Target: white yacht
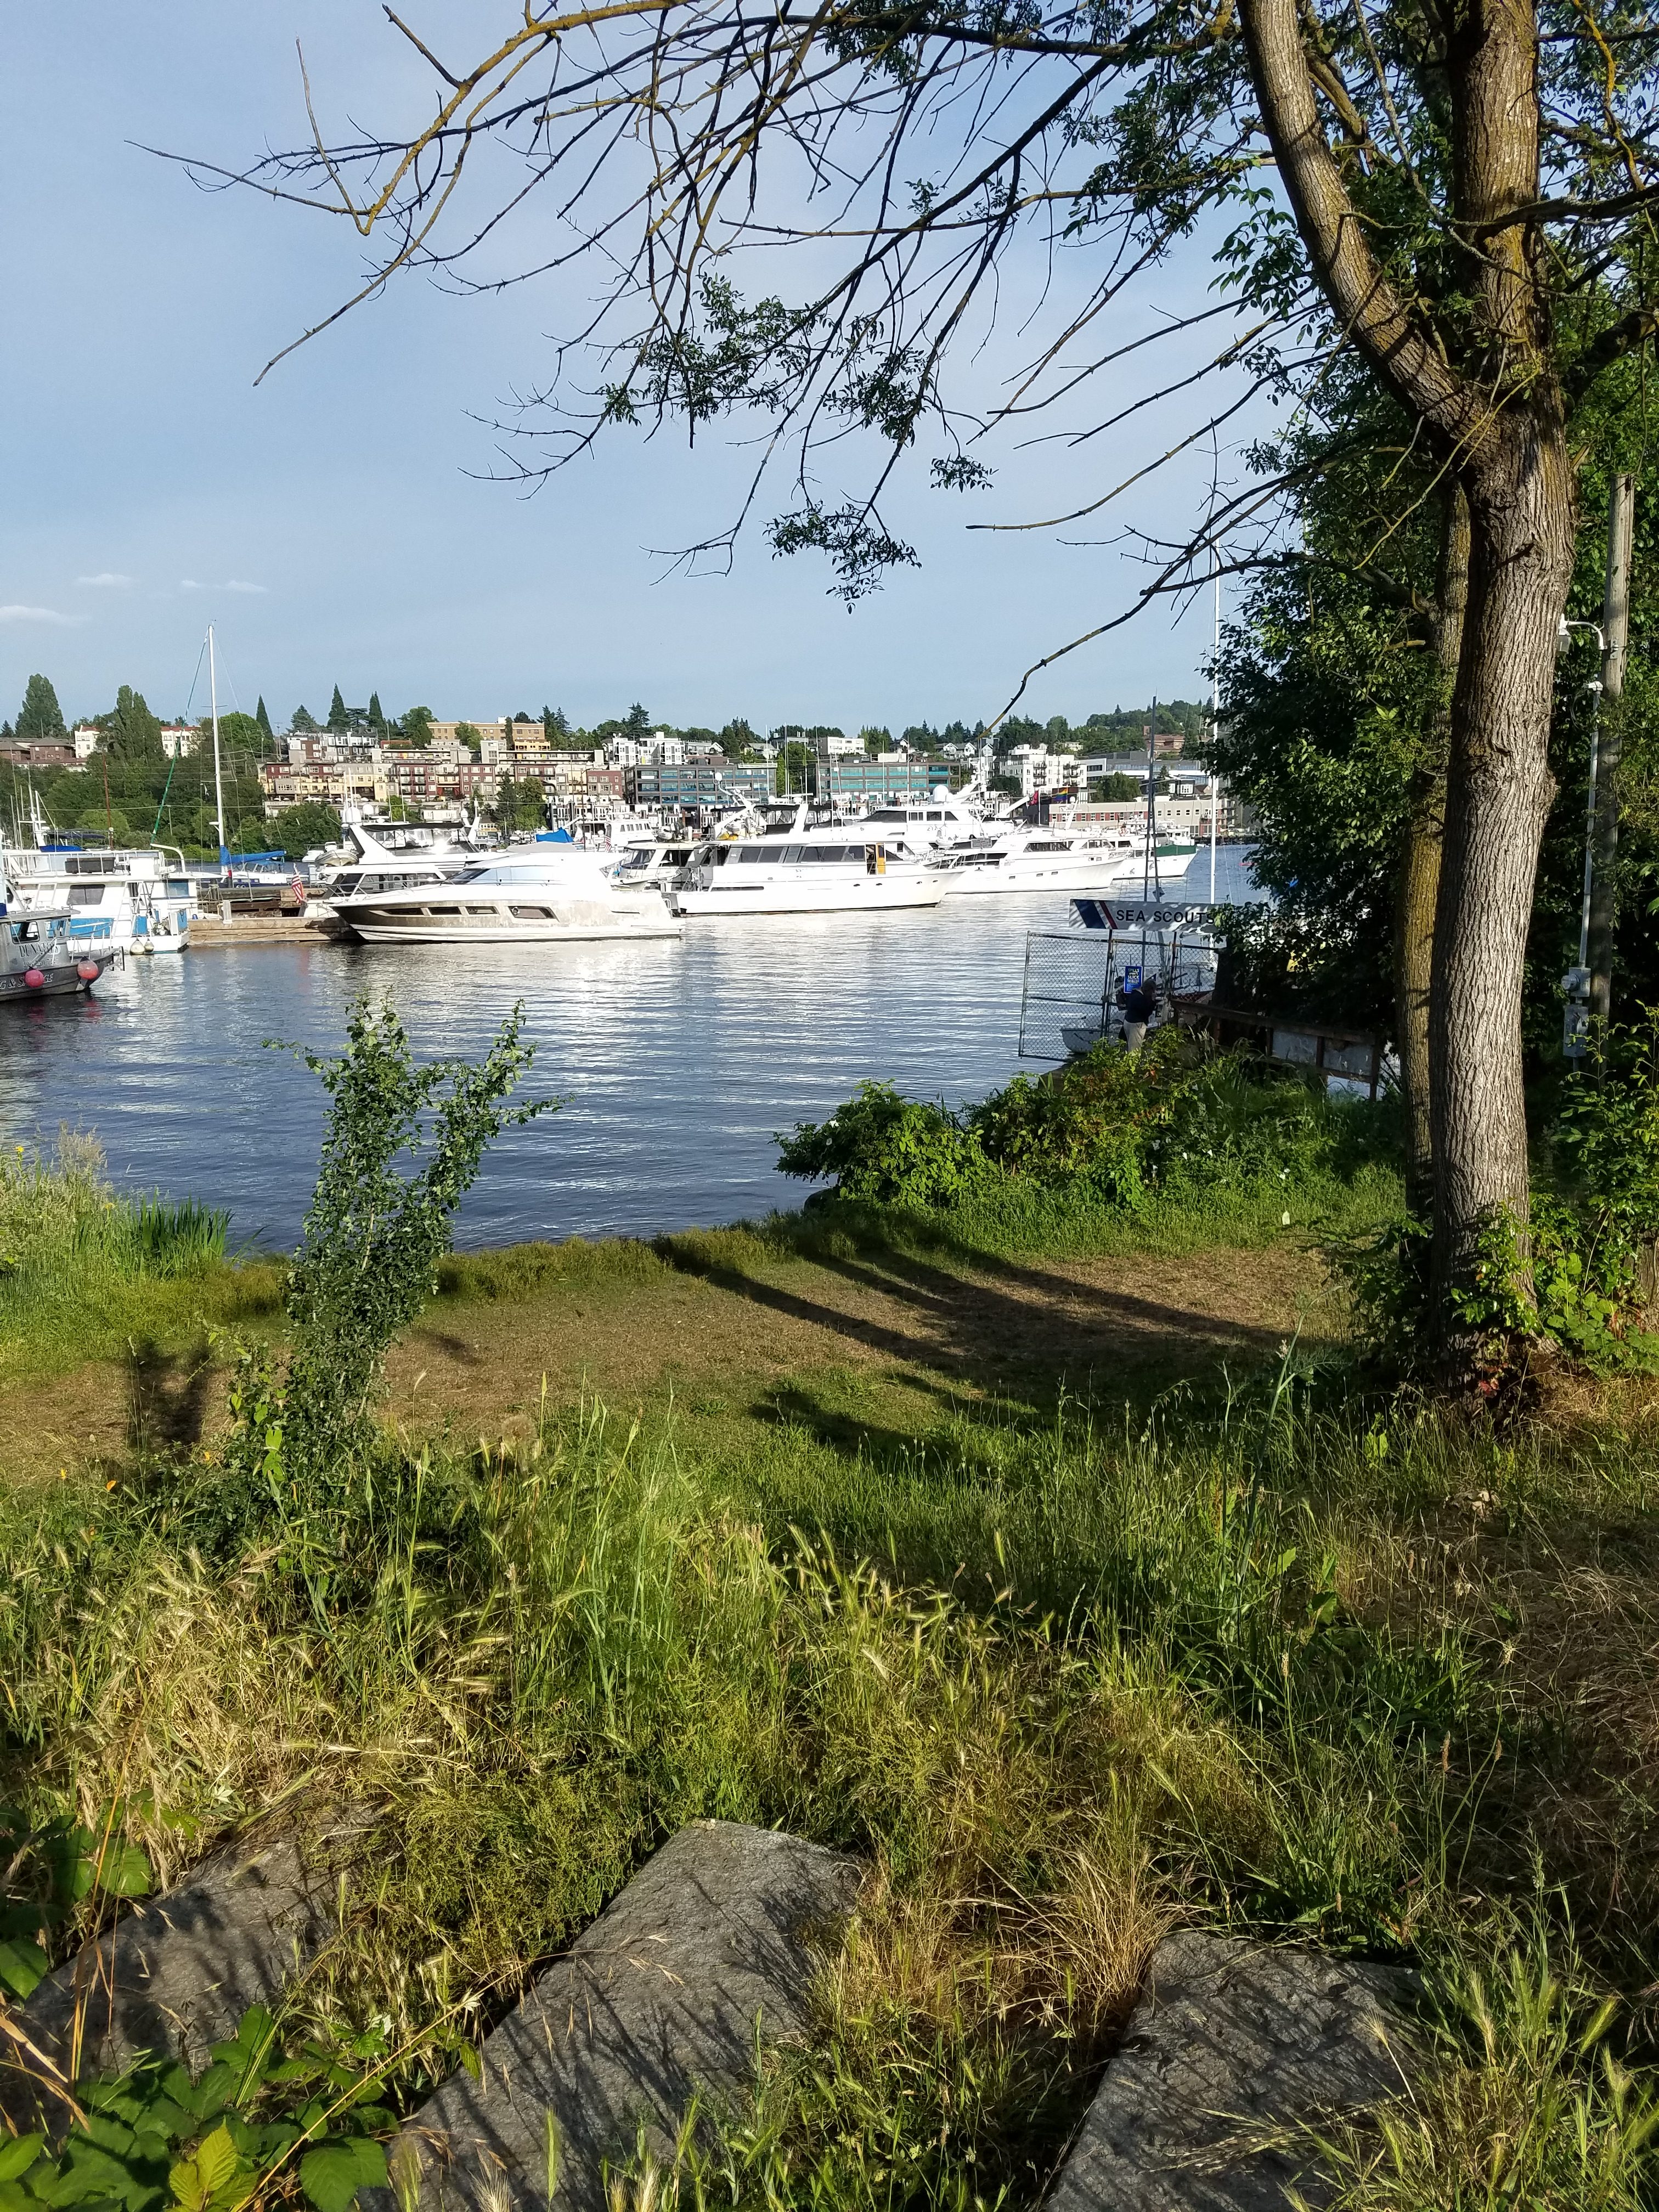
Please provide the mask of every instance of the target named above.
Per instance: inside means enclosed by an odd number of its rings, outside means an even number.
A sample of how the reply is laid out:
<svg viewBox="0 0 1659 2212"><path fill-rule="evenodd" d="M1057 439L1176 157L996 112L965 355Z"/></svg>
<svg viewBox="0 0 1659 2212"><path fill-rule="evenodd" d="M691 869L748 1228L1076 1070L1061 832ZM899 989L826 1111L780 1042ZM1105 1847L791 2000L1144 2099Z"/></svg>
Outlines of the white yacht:
<svg viewBox="0 0 1659 2212"><path fill-rule="evenodd" d="M668 896L674 913L687 916L884 911L934 907L944 896L943 881L900 835L884 834L857 821L808 827L808 807L803 800L787 826L700 844Z"/></svg>
<svg viewBox="0 0 1659 2212"><path fill-rule="evenodd" d="M118 954L111 942L84 943L71 935L71 910L19 906L0 894L0 1001L24 1002L41 997L88 992Z"/></svg>
<svg viewBox="0 0 1659 2212"><path fill-rule="evenodd" d="M619 890L629 893L665 893L677 884L684 869L690 862L699 842L694 835L671 840L659 835L631 838L624 844L623 858L611 868L611 879Z"/></svg>
<svg viewBox="0 0 1659 2212"><path fill-rule="evenodd" d="M988 834L992 826L984 815L974 810L967 792L954 793L942 788L922 799L873 806L858 818L857 827L872 829L882 838L902 838L910 850L946 851Z"/></svg>
<svg viewBox="0 0 1659 2212"><path fill-rule="evenodd" d="M424 842L392 846L377 838L359 822L348 821L344 832L356 848L356 854L324 869L306 899L306 920L325 929L337 921L340 903L406 888L419 888L450 881L495 850L473 844Z"/></svg>
<svg viewBox="0 0 1659 2212"><path fill-rule="evenodd" d="M77 946L168 955L184 950L191 922L200 916L199 896L180 854L170 848L88 850L70 840L42 838L33 847L9 848L1 856L13 902L37 913L68 914L68 934Z"/></svg>
<svg viewBox="0 0 1659 2212"><path fill-rule="evenodd" d="M1109 830L1038 829L1007 830L997 836L977 837L939 854L928 865L949 896L1056 892L1076 894L1103 893L1141 875L1146 868L1146 836ZM1183 874L1195 851L1193 844L1160 840L1157 857L1158 877L1166 884Z"/></svg>
<svg viewBox="0 0 1659 2212"><path fill-rule="evenodd" d="M422 944L582 941L612 939L679 937L682 929L658 895L647 898L618 891L599 856L571 842L551 842L477 855L457 876L335 897L335 912L343 928L364 942Z"/></svg>

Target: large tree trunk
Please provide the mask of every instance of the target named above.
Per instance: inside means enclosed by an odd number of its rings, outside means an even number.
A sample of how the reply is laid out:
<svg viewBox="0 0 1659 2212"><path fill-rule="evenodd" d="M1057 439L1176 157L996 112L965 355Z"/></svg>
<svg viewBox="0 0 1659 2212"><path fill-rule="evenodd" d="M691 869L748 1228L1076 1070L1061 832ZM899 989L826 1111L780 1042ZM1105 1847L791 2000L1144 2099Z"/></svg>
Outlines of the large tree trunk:
<svg viewBox="0 0 1659 2212"><path fill-rule="evenodd" d="M1407 1195L1413 1213L1426 1216L1433 1204L1429 1026L1434 933L1443 845L1451 700L1461 655L1468 584L1469 517L1462 486L1449 481L1443 494L1433 639L1437 688L1413 790L1396 896L1395 949L1395 1026L1407 1116Z"/></svg>
<svg viewBox="0 0 1659 2212"><path fill-rule="evenodd" d="M1430 1025L1431 1129L1435 1203L1433 1288L1438 1334L1455 1363L1468 1332L1457 1320L1458 1294L1473 1289L1483 1226L1507 1212L1524 1239L1529 1184L1520 1034L1522 974L1540 842L1553 788L1547 757L1559 625L1570 582L1574 549L1575 482L1561 421L1546 408L1511 407L1465 474L1470 523L1468 598L1463 644L1452 704L1445 830L1437 913Z"/></svg>

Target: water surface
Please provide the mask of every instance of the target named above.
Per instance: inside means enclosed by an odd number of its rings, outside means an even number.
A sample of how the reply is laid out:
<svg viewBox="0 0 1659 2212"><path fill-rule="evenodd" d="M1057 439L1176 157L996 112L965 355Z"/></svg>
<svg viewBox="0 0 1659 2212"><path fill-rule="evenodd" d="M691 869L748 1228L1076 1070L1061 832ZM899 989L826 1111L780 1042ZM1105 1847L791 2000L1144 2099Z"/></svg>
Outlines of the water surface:
<svg viewBox="0 0 1659 2212"><path fill-rule="evenodd" d="M339 1048L351 1000L364 988L390 989L419 1055L479 1055L518 1000L538 1055L530 1091L565 1097L562 1110L507 1134L490 1153L457 1227L459 1244L629 1233L730 1221L799 1202L803 1188L776 1173L775 1133L823 1116L866 1077L955 1105L980 1097L1017 1070L1026 933L1064 927L1069 903L1061 896L962 900L911 915L691 922L683 940L526 947L363 947L308 941L186 952L180 959L134 961L85 998L7 1006L0 1021L0 1130L8 1144L51 1139L63 1121L97 1133L118 1184L197 1196L230 1209L235 1238L291 1247L313 1183L323 1113L319 1085L293 1054L266 1048L273 1037L325 1053ZM1244 890L1242 854L1223 852L1220 897ZM1191 869L1193 896L1208 891L1207 857Z"/></svg>

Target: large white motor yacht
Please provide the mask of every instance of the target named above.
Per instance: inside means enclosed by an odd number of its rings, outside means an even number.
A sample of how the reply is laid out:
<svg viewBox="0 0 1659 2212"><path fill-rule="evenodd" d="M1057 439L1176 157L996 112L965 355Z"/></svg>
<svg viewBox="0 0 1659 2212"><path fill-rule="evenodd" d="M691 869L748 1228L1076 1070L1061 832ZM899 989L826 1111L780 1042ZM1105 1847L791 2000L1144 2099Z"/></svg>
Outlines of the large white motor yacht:
<svg viewBox="0 0 1659 2212"><path fill-rule="evenodd" d="M997 836L979 837L940 853L927 864L949 896L1033 892L1103 893L1142 876L1146 869L1146 837L1119 832L1040 829L1030 830L1010 830ZM1157 856L1157 876L1164 885L1183 875L1195 849L1190 842L1160 841Z"/></svg>
<svg viewBox="0 0 1659 2212"><path fill-rule="evenodd" d="M392 846L376 837L358 821L349 820L344 832L356 848L356 855L324 870L306 897L306 920L328 931L336 924L340 903L404 888L417 888L450 881L482 859L494 856L497 848L430 840Z"/></svg>
<svg viewBox="0 0 1659 2212"><path fill-rule="evenodd" d="M682 929L659 896L648 900L618 891L599 856L570 842L551 842L478 855L453 878L335 897L338 922L356 937L370 943L484 943L678 937Z"/></svg>
<svg viewBox="0 0 1659 2212"><path fill-rule="evenodd" d="M885 836L855 822L809 828L804 801L787 827L706 842L697 848L668 897L675 913L688 916L886 911L935 906L944 896L943 881L900 836Z"/></svg>

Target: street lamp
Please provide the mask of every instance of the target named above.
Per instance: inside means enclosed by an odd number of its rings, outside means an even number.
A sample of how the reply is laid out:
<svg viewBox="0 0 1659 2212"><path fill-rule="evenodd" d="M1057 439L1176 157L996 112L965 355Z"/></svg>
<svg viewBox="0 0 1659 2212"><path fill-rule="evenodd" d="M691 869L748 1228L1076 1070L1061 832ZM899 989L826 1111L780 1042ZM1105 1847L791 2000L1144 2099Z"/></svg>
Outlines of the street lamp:
<svg viewBox="0 0 1659 2212"><path fill-rule="evenodd" d="M1567 1060L1583 1060L1588 1049L1590 980L1589 942L1593 880L1599 741L1599 707L1603 687L1600 677L1590 679L1583 688L1592 695L1592 718L1581 923L1577 964L1568 970L1562 981L1566 1000L1564 1014L1563 1052ZM1607 643L1600 625L1589 621L1569 621L1563 613L1558 630L1558 655L1565 652L1575 629L1593 631L1604 664Z"/></svg>

